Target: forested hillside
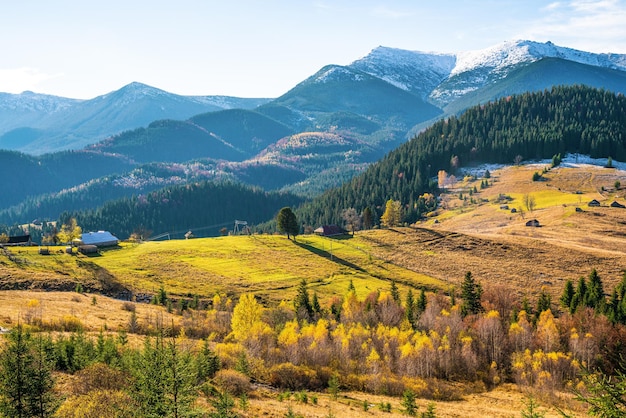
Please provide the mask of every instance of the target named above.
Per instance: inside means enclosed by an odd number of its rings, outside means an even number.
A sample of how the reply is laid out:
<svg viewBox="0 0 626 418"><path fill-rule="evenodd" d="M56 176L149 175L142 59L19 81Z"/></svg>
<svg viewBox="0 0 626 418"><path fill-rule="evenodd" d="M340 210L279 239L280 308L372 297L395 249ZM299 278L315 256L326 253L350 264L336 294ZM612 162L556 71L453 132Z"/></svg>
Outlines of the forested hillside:
<svg viewBox="0 0 626 418"><path fill-rule="evenodd" d="M361 211L368 207L379 217L388 198L400 201L404 209L404 221L413 222L423 214L424 206L419 198L423 193L433 191L436 187L435 178L439 170L455 171L458 167L487 162L494 163L513 163L516 158L526 160L550 158L555 155L576 152L598 158L611 158L626 162L626 98L621 94L579 86L557 87L547 91L503 98L492 103L471 108L462 115L442 120L390 153L363 173L341 187L330 190L299 210L299 216L305 223L313 225L340 222L342 209L351 208Z"/></svg>
<svg viewBox="0 0 626 418"><path fill-rule="evenodd" d="M281 207L301 204L301 199L293 195L282 193L271 193L239 184L227 183L200 182L200 183L169 187L143 195L111 201L94 210L62 214L61 220L64 221L73 216L84 231L89 231L107 229L121 239L126 239L135 231L142 231L143 235L166 233L170 233L180 239L189 229L197 236L206 236L217 235L222 227L232 227L236 219L245 220L249 223L258 223L274 217Z"/></svg>
<svg viewBox="0 0 626 418"><path fill-rule="evenodd" d="M50 192L73 186L89 180L114 173L127 171L135 165L126 158L112 155L87 151L67 151L44 155L36 157L13 151L0 150L0 177L2 181L2 191L0 201L0 207L4 208L18 203L28 197Z"/></svg>

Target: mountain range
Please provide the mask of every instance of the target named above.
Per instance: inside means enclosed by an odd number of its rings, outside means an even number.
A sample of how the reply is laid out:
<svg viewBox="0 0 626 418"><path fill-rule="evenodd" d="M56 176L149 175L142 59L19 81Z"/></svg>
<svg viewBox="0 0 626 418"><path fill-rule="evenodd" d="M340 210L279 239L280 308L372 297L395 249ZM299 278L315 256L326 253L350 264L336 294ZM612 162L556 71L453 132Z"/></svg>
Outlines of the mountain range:
<svg viewBox="0 0 626 418"><path fill-rule="evenodd" d="M0 94L0 149L13 150L0 153L0 173L25 161L35 167L34 172L64 173L64 182L57 182L55 176L13 176L10 199L0 204L0 211L44 193L48 201L61 192L81 193L94 187L78 187L96 181L101 193L105 183L112 188L125 184L170 184L190 181L189 174L180 177L180 164L203 169L185 170L195 179L229 179L270 189L282 189L309 197L342 183L438 120L461 113L468 107L512 95L548 89L556 85L582 84L619 93L626 91L626 55L591 53L558 46L549 42L509 41L483 50L453 54L421 52L379 47L347 66L327 65L276 99L243 99L213 96L193 97L175 95L138 83L133 83L107 95L84 101L25 92L18 95ZM76 164L77 175L72 175L73 157L85 162L85 155L100 157L94 165ZM154 182L154 163L159 163L159 180ZM42 207L39 217L56 216ZM58 151L71 150L62 152L63 158L54 157ZM119 190L110 196L128 194Z"/></svg>
<svg viewBox="0 0 626 418"><path fill-rule="evenodd" d="M34 93L29 91L18 94L0 93L0 148L16 150L36 155L45 153L71 149L78 149L122 131L144 126L158 119L185 119L200 113L236 108L253 108L268 101L268 99L247 99L223 96L183 96L174 94L137 82L133 82L116 91L88 100L81 100Z"/></svg>

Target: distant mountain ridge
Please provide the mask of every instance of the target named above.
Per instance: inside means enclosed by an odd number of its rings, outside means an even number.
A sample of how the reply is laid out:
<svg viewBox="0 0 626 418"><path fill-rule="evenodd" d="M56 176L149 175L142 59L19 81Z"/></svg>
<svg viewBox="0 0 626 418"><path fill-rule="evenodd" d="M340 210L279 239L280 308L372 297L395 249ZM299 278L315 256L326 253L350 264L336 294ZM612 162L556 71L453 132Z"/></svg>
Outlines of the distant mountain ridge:
<svg viewBox="0 0 626 418"><path fill-rule="evenodd" d="M0 149L12 149L36 155L51 152L69 149L78 149L123 131L145 126L158 119L185 119L201 113L236 108L254 108L270 99L248 99L223 96L181 96L137 82L133 82L115 91L87 100L71 99L28 92L17 94L0 93Z"/></svg>

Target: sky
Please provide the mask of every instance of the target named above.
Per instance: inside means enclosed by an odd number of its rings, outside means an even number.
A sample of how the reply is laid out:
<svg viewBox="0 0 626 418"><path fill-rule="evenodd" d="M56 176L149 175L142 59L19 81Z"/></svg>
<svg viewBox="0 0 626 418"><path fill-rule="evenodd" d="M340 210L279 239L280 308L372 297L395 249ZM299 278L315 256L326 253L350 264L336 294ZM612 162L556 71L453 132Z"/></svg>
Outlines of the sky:
<svg viewBox="0 0 626 418"><path fill-rule="evenodd" d="M0 2L0 92L19 93L26 90L65 97L88 99L111 92L135 80L180 95L223 95L239 97L278 97L328 64L347 65L381 46L417 51L450 53L482 49L506 41L521 39L543 42L551 41L556 45L594 52L626 53L626 0L569 0L563 1L511 0L407 0L387 1L365 0L175 0L111 0L95 2L80 0L22 0Z"/></svg>

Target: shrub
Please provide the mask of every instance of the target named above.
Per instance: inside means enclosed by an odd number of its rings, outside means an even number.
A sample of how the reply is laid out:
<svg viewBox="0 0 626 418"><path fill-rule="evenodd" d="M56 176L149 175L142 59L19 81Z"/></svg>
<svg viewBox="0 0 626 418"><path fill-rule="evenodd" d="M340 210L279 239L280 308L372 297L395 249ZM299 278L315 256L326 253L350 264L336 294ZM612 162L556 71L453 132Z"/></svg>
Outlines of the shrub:
<svg viewBox="0 0 626 418"><path fill-rule="evenodd" d="M282 363L271 368L269 375L269 382L271 385L292 390L301 390L305 389L314 390L320 390L324 386L318 377L316 371L305 366L296 366L290 363Z"/></svg>
<svg viewBox="0 0 626 418"><path fill-rule="evenodd" d="M83 395L95 390L102 390L111 392L124 390L127 386L129 382L128 377L123 372L110 367L102 363L95 363L75 373L75 379L72 385L72 392L77 395Z"/></svg>
<svg viewBox="0 0 626 418"><path fill-rule="evenodd" d="M534 172L532 177L532 181L534 181L535 182L540 180L541 178L541 174L537 172Z"/></svg>
<svg viewBox="0 0 626 418"><path fill-rule="evenodd" d="M110 417L114 416L125 417L129 417L134 416L137 406L129 395L122 391L96 390L84 395L69 397L56 412L54 416L61 418L92 417Z"/></svg>
<svg viewBox="0 0 626 418"><path fill-rule="evenodd" d="M224 391L235 396L239 396L250 391L251 386L249 377L234 370L228 369L222 369L217 372L214 378L215 383Z"/></svg>
<svg viewBox="0 0 626 418"><path fill-rule="evenodd" d="M122 303L122 310L130 312L135 312L136 310L136 305L132 302L127 301Z"/></svg>

